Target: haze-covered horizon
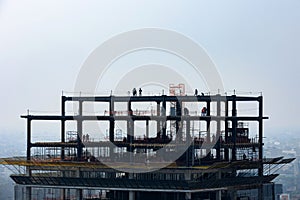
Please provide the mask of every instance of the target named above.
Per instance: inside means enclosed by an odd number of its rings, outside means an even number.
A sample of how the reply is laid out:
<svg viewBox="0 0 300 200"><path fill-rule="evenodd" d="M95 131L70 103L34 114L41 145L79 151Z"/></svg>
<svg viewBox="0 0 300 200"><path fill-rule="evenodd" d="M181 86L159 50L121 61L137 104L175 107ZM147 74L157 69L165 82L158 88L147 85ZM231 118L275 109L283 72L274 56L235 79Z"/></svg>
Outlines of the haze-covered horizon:
<svg viewBox="0 0 300 200"><path fill-rule="evenodd" d="M265 121L264 129L266 133L279 134L284 131L299 131L299 117L300 109L299 104L300 66L300 24L300 2L296 0L286 1L256 1L246 2L233 1L217 2L193 1L189 3L178 1L153 1L149 2L131 1L89 1L88 3L79 1L48 1L44 2L32 1L22 2L0 1L0 64L1 70L0 79L1 101L0 130L11 132L25 132L25 120L20 118L20 114L26 114L27 110L59 112L60 106L60 99L61 91L73 91L77 76L83 63L94 49L111 37L123 32L148 27L154 27L176 31L189 37L202 46L216 65L224 84L225 91L263 92L264 100L264 114L271 118ZM112 70L111 75L117 74L118 70ZM133 64L128 61L128 68Z"/></svg>

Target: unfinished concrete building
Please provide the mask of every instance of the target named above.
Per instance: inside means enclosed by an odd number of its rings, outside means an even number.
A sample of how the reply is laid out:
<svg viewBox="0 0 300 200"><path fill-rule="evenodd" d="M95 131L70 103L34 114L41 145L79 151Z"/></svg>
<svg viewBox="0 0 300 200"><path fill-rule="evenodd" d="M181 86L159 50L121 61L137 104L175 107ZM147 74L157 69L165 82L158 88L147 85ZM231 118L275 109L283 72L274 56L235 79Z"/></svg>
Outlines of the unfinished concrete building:
<svg viewBox="0 0 300 200"><path fill-rule="evenodd" d="M272 188L272 182L279 174L274 174L272 169L279 165L291 162L294 159L272 158L263 158L263 121L268 118L263 115L263 96L213 95L199 94L191 95L176 95L176 91L170 90L170 95L146 96L135 94L131 96L61 96L61 115L26 115L20 116L27 120L27 155L25 159L19 157L2 159L2 164L18 167L19 174L10 175L19 189L16 193L17 199L114 199L118 200L183 199L273 199ZM56 133L60 141L32 141L32 133L33 121L57 121L60 125L60 131ZM87 122L98 122L106 131L103 137L94 137L84 128ZM250 103L256 106L256 113L249 115L239 115L239 106L246 103ZM96 110L94 114L85 113L85 106L100 104L104 106L105 110ZM71 114L66 112L67 105L74 102L76 113ZM68 130L67 123L75 123L76 130ZM141 109L144 105L152 105L148 108ZM117 109L121 104L125 110ZM255 134L251 134L253 128Z"/></svg>

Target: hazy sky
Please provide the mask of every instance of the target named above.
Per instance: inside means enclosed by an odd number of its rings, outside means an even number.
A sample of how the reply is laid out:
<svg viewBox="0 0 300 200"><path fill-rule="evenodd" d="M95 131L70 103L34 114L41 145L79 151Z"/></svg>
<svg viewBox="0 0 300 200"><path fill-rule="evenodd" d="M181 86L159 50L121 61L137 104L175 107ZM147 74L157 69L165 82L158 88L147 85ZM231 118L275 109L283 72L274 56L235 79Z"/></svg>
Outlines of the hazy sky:
<svg viewBox="0 0 300 200"><path fill-rule="evenodd" d="M0 1L0 83L1 99L0 130L25 131L25 122L18 116L25 113L28 108L32 110L48 110L59 111L61 90L72 91L78 73L83 62L94 49L109 38L122 32L147 27L155 27L174 30L191 38L205 48L208 53L217 66L222 77L226 90L249 91L262 91L265 99L265 115L270 117L265 126L266 131L273 131L279 133L279 130L299 130L299 119L300 55L300 0L279 1L275 0L265 1L258 0L246 1L188 1L139 1L5 1Z"/></svg>

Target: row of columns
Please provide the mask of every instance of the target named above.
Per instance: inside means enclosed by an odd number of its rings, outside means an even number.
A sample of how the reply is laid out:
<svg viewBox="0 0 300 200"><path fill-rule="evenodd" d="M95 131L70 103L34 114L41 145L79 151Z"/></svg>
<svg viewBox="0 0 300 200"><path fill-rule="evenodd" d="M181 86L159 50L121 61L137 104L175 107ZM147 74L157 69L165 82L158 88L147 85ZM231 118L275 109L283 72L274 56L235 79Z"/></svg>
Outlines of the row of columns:
<svg viewBox="0 0 300 200"><path fill-rule="evenodd" d="M258 121L259 125L259 159L262 160L263 158L263 145L263 98L259 96L258 100L259 104L259 117ZM233 141L234 145L232 149L232 160L236 160L236 137L237 119L233 117L237 117L236 108L236 104L235 95L233 95L232 106L232 127ZM61 123L61 142L65 142L65 119L63 118L65 115L65 107L66 97L62 95L61 116L62 116ZM81 140L82 132L82 121L80 117L77 120L78 143L77 148L78 153L77 154L78 158L80 159L82 155L82 144ZM30 160L31 148L31 123L32 119L29 116L27 119L27 160ZM127 137L128 141L132 142L134 137L134 125L132 120L127 120ZM114 126L115 122L110 120L109 137L112 142L114 139ZM161 129L164 137L166 134L166 126L161 124L161 122L157 122L157 127L158 135ZM177 101L176 106L176 111L178 116L182 116L182 102ZM110 107L110 115L113 115L114 107L114 100L111 96ZM217 100L217 115L220 116L221 106L220 104L221 100ZM82 108L83 101L79 101L79 116L82 116L83 106ZM162 101L162 107L163 115L166 115L166 101ZM176 133L180 132L180 125L181 121L177 120L176 123ZM259 172L259 176L263 176L263 166L262 161L258 170ZM228 115L228 101L225 100L225 117L229 116ZM226 121L225 126L225 140L228 135L228 125ZM207 115L210 116L210 100L207 103ZM160 115L160 102L157 102L157 115ZM225 149L225 159L229 161L228 149ZM217 133L220 134L220 121L217 121ZM26 189L28 197L31 196L31 188L27 187ZM64 149L62 146L61 154L61 158L64 159ZM217 152L217 158L220 158L220 147L218 147ZM128 105L128 110L131 111L131 103L129 100ZM210 125L210 120L207 120L207 131ZM82 196L82 190L78 190L79 196ZM208 131L207 134L207 138L210 139L210 132ZM146 121L146 125L148 126L150 122ZM189 127L189 121L187 121L187 127ZM149 135L149 131L147 128L147 136ZM189 128L186 132L189 133ZM261 194L262 197L262 191Z"/></svg>

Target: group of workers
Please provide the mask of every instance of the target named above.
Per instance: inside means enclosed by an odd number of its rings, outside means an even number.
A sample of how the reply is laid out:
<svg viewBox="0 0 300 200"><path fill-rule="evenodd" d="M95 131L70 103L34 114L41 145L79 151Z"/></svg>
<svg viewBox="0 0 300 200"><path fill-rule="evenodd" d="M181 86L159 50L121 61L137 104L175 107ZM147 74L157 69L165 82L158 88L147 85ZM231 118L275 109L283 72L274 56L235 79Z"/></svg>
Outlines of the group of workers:
<svg viewBox="0 0 300 200"><path fill-rule="evenodd" d="M133 88L132 93L133 96L137 96L137 89L135 88ZM142 96L142 90L140 87L138 91L139 92L139 96ZM198 89L195 89L194 96L198 96ZM204 96L204 94L205 93L201 92L201 95ZM128 91L128 94L130 94L130 91Z"/></svg>
<svg viewBox="0 0 300 200"><path fill-rule="evenodd" d="M133 88L132 92L133 96L137 96L137 92L136 88ZM142 90L143 89L139 88L139 96L142 96Z"/></svg>
<svg viewBox="0 0 300 200"><path fill-rule="evenodd" d="M89 134L83 134L82 137L82 142L89 142L90 138L89 139Z"/></svg>
<svg viewBox="0 0 300 200"><path fill-rule="evenodd" d="M201 111L201 116L206 116L207 114L207 108L205 107L203 107ZM133 88L132 93L133 96L137 96L137 89L135 88ZM138 91L139 92L139 96L142 96L142 90L140 87ZM197 96L198 96L198 89L195 89L195 91L194 95ZM187 114L189 113L187 109L186 109L184 113L185 115L189 115ZM205 93L201 92L201 95L204 96L204 94ZM128 94L130 94L130 91L128 91Z"/></svg>
<svg viewBox="0 0 300 200"><path fill-rule="evenodd" d="M198 89L195 89L194 96L198 96ZM201 92L201 95L204 96L204 94L205 93Z"/></svg>

